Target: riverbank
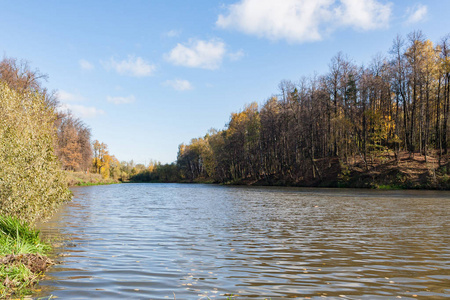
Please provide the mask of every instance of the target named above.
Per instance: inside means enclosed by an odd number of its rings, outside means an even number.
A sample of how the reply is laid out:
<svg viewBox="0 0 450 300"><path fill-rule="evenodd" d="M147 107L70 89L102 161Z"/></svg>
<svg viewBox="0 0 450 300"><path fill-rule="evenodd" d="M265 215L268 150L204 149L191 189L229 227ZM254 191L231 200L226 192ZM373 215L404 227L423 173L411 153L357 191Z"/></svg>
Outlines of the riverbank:
<svg viewBox="0 0 450 300"><path fill-rule="evenodd" d="M76 186L83 186L100 185L104 185L115 184L120 183L120 181L112 179L111 178L105 179L99 174L81 172L65 171L67 180L67 185L71 187Z"/></svg>
<svg viewBox="0 0 450 300"><path fill-rule="evenodd" d="M397 159L393 154L386 154L379 157L372 164L367 166L360 160L354 161L346 171L349 177L341 176L340 182L343 186L354 187L366 187L380 189L419 189L442 190L450 190L450 164L448 155L440 158L436 152L426 156L417 153L413 154L406 152L400 152Z"/></svg>
<svg viewBox="0 0 450 300"><path fill-rule="evenodd" d="M33 229L30 225L15 218L0 216L0 298L21 297L31 294L33 286L37 283L40 276L53 263L45 254L49 252L51 247L40 239L38 230Z"/></svg>
<svg viewBox="0 0 450 300"><path fill-rule="evenodd" d="M279 174L272 174L264 177L259 180L238 180L224 183L228 185L280 186L315 187L369 188L376 189L419 189L442 190L450 190L450 161L449 156L442 156L440 160L437 154L424 156L420 154L411 154L407 152L399 152L397 159L393 153L387 153L369 158L365 161L360 157L349 158L346 162L337 158L317 160L315 162L317 168L308 175L303 177L299 180L290 180L289 176L283 176Z"/></svg>
<svg viewBox="0 0 450 300"><path fill-rule="evenodd" d="M210 178L198 177L193 180L179 179L178 183L217 183L228 185L271 186L316 187L349 188L394 189L415 189L450 190L450 154L440 156L437 151L431 152L426 156L419 153L411 153L404 151L396 155L392 152L379 153L368 157L364 160L361 156L350 157L346 159L340 159L336 157L331 158L315 159L313 163L307 160L300 174L292 172L282 172L252 176L221 182L215 181Z"/></svg>

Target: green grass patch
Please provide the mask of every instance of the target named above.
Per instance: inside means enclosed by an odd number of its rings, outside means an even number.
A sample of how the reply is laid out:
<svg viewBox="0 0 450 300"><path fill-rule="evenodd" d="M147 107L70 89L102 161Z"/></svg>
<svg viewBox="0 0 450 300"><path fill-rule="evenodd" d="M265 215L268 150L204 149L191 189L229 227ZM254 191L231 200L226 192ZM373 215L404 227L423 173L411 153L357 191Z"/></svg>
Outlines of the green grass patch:
<svg viewBox="0 0 450 300"><path fill-rule="evenodd" d="M385 190L398 190L405 189L402 186L398 185L389 185L385 184L387 185L376 185L375 187L376 189Z"/></svg>
<svg viewBox="0 0 450 300"><path fill-rule="evenodd" d="M14 217L10 217L0 216L0 298L7 298L13 296L23 296L31 293L30 288L36 283L40 273L50 264L49 261L43 254L47 253L52 248L47 244L42 242L39 236L39 231L34 229L28 224Z"/></svg>
<svg viewBox="0 0 450 300"><path fill-rule="evenodd" d="M121 182L80 182L75 185L77 186L88 186L105 185L118 184Z"/></svg>

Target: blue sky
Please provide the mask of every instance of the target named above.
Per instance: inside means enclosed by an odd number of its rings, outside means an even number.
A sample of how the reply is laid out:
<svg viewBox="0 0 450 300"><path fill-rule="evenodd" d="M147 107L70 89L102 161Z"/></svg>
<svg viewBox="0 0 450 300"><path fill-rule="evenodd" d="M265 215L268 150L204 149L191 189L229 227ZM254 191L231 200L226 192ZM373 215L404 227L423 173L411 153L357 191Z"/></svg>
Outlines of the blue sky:
<svg viewBox="0 0 450 300"><path fill-rule="evenodd" d="M341 51L358 64L368 64L373 56L379 53L387 54L397 33L405 36L412 31L419 29L433 42L437 42L445 35L450 33L450 1L434 0L420 1L348 0L252 0L140 1L136 0L120 1L42 1L0 0L0 50L4 56L28 60L31 66L50 76L46 86L52 90L57 90L61 103L91 127L94 138L108 144L110 150L118 159L146 163L152 159L167 163L175 161L179 144L203 135L211 128L222 129L229 120L230 113L241 110L244 105L255 101L261 103L278 91L278 83L284 79L297 81L303 76L326 73L331 58Z"/></svg>

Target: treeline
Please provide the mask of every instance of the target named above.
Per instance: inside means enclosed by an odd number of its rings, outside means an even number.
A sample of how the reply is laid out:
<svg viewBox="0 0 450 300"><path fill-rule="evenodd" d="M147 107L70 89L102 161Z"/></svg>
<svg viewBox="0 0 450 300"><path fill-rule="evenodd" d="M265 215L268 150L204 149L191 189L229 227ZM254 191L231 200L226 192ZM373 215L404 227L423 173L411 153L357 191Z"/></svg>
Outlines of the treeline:
<svg viewBox="0 0 450 300"><path fill-rule="evenodd" d="M155 161L150 161L150 163L146 166L142 164L139 164L131 170L128 174L128 180L134 182L160 182L169 183L180 182L182 179L180 171L176 163L168 164L161 164L161 162Z"/></svg>
<svg viewBox="0 0 450 300"><path fill-rule="evenodd" d="M60 203L70 198L70 192L67 187L68 182L67 177L68 171L76 171L84 174L97 173L104 179L111 179L111 181L126 180L129 176L127 163L120 164L114 156L109 154L106 144L91 140L91 129L81 120L73 115L70 110L63 110L58 100L56 93L48 91L41 83L48 78L38 70L32 70L26 62L11 58L4 58L0 63L0 215L8 215L15 216L28 221L33 221L48 217Z"/></svg>
<svg viewBox="0 0 450 300"><path fill-rule="evenodd" d="M436 44L426 39L421 31L410 33L407 38L397 37L387 55L377 55L368 65L358 66L340 52L332 59L326 74L303 78L299 82L283 81L279 84L280 94L271 97L260 107L254 102L239 112L233 113L225 129L218 131L212 130L202 138L192 139L188 145L180 144L177 159L180 180L192 181L211 180L218 182L256 182L296 184L320 183L326 181L327 177L346 176L351 166L357 163L365 170L369 170L376 165L377 158L390 154L398 162L404 150L411 155L418 153L428 159L431 153L438 158L440 166L447 162L449 142L450 76L450 36L446 37Z"/></svg>
<svg viewBox="0 0 450 300"><path fill-rule="evenodd" d="M43 99L43 105L53 112L52 120L55 130L52 134L55 135L53 147L56 155L61 163L64 170L81 171L86 171L91 167L92 163L91 130L85 123L71 114L70 110L64 110L59 109L60 105L56 93L50 92L42 85L42 81L47 79L47 75L40 73L39 70L32 70L29 66L27 62L18 60L13 58L4 58L0 63L0 81L18 93L23 94L28 92L39 94Z"/></svg>

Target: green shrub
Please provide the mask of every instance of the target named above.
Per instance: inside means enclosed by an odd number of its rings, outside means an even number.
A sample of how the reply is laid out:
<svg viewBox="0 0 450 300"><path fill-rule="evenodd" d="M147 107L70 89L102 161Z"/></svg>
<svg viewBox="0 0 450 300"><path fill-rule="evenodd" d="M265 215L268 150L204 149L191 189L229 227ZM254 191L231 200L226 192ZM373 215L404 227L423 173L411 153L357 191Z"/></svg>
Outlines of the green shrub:
<svg viewBox="0 0 450 300"><path fill-rule="evenodd" d="M44 219L51 215L60 203L71 198L71 194L66 185L64 176L53 149L55 134L54 124L55 114L54 110L46 105L44 97L36 92L28 92L20 93L11 89L4 83L0 82L0 215L15 216L30 223L40 219Z"/></svg>

